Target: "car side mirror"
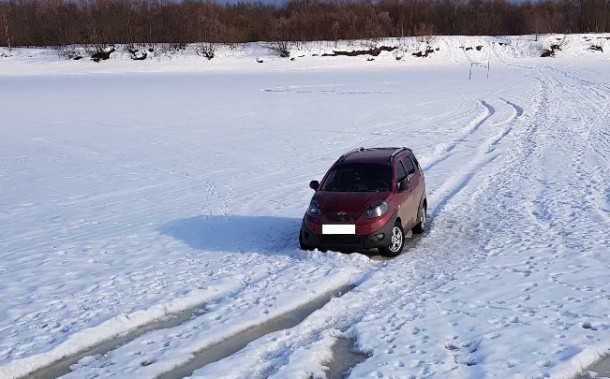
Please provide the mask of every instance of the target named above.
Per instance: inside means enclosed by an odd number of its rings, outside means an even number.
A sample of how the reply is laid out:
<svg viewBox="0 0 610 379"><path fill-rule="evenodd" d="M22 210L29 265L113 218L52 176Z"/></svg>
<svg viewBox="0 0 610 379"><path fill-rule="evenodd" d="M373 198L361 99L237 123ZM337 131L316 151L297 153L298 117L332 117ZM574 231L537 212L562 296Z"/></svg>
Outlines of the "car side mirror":
<svg viewBox="0 0 610 379"><path fill-rule="evenodd" d="M398 185L398 192L402 192L409 189L410 187L410 182L407 180L402 180Z"/></svg>
<svg viewBox="0 0 610 379"><path fill-rule="evenodd" d="M316 180L312 180L311 182L310 180L309 186L311 189L316 190L319 188L319 182Z"/></svg>

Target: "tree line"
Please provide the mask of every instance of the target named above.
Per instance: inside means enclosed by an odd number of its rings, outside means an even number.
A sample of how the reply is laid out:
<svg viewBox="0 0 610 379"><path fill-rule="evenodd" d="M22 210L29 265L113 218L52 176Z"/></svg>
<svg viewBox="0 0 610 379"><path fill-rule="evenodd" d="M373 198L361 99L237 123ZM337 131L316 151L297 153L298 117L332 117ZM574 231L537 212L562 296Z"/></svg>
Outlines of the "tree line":
<svg viewBox="0 0 610 379"><path fill-rule="evenodd" d="M179 45L196 42L219 43L238 43L258 41L296 41L359 39L432 35L519 35L526 34L610 32L610 0L544 0L520 2L501 0L293 0L277 5L267 5L256 2L242 2L235 4L223 4L206 0L0 0L0 46L62 46L74 44L102 44L171 43Z"/></svg>

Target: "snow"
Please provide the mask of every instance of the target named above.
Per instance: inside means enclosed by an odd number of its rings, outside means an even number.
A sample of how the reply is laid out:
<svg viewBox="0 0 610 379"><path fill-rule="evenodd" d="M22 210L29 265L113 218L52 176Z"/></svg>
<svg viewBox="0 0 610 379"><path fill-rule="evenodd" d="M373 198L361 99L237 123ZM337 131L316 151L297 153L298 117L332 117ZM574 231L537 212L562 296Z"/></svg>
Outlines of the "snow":
<svg viewBox="0 0 610 379"><path fill-rule="evenodd" d="M350 378L430 378L434 377L569 378L580 372L610 350L610 71L610 53L587 50L591 40L603 44L609 35L571 35L555 58L539 58L540 48L564 36L518 37L437 37L429 43L440 49L427 59L410 56L424 42L414 39L399 41L402 48L367 61L365 57L320 57L336 48L358 49L366 42L314 43L292 48L293 61L273 57L263 43L232 49L220 46L217 58L207 62L189 50L175 57L163 56L136 62L121 53L102 63L62 60L52 49L0 49L0 299L0 378L24 377L80 352L123 338L115 347L78 358L64 378L170 376L175 367L195 362L188 375L194 378L324 378L337 339L350 337L368 358L351 369ZM410 242L401 256L387 260L376 256L299 251L297 238L302 216L312 194L307 182L321 177L340 154L357 146L411 146L426 172L431 227L423 237ZM196 366L205 349L214 349L221 359ZM231 352L227 341L241 338L246 348ZM198 310L176 325L167 322L190 310ZM302 315L295 325L281 321Z"/></svg>

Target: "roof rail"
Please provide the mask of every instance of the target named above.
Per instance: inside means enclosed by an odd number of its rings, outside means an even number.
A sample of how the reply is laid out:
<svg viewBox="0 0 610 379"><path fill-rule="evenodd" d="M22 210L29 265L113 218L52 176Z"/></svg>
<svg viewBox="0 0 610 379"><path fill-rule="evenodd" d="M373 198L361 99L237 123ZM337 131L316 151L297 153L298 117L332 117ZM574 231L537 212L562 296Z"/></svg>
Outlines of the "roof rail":
<svg viewBox="0 0 610 379"><path fill-rule="evenodd" d="M338 160L338 162L340 162L344 160L349 155L359 151L364 151L365 149L364 147L360 147L349 151L340 156L340 157Z"/></svg>
<svg viewBox="0 0 610 379"><path fill-rule="evenodd" d="M403 148L397 148L391 155L389 159L390 164L391 163L394 157L398 154L403 151L405 151L408 149L405 147L401 147Z"/></svg>

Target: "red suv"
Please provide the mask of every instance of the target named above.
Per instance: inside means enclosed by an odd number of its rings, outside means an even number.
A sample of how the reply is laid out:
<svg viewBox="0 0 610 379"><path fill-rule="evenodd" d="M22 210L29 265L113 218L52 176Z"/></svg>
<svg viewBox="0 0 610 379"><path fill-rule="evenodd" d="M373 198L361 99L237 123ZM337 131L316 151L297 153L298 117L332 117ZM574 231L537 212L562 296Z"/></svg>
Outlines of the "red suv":
<svg viewBox="0 0 610 379"><path fill-rule="evenodd" d="M410 230L417 234L425 232L427 203L424 174L412 151L404 148L360 148L349 152L341 156L328 171L320 183L315 180L310 182L310 187L316 191L304 216L299 238L301 248L305 250L320 249L332 249L342 251L359 251L377 248L382 255L395 256L401 252L404 244L405 231Z"/></svg>

